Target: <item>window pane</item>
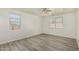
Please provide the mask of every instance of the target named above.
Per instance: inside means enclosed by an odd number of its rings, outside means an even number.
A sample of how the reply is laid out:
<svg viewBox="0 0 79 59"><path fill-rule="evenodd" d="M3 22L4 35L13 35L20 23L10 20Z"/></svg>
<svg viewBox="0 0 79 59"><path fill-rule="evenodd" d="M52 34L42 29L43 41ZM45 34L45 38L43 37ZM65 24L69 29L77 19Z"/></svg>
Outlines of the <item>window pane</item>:
<svg viewBox="0 0 79 59"><path fill-rule="evenodd" d="M11 13L13 14L10 14L10 26L11 30L15 30L20 29L20 22L21 20L19 15L15 14Z"/></svg>
<svg viewBox="0 0 79 59"><path fill-rule="evenodd" d="M50 23L49 27L51 28L55 28L55 18L51 19L50 20L49 25Z"/></svg>
<svg viewBox="0 0 79 59"><path fill-rule="evenodd" d="M63 21L62 17L57 17L56 19L56 23L62 23Z"/></svg>
<svg viewBox="0 0 79 59"><path fill-rule="evenodd" d="M54 24L50 24L50 28L55 28L55 22Z"/></svg>
<svg viewBox="0 0 79 59"><path fill-rule="evenodd" d="M56 28L64 28L63 23L56 23Z"/></svg>

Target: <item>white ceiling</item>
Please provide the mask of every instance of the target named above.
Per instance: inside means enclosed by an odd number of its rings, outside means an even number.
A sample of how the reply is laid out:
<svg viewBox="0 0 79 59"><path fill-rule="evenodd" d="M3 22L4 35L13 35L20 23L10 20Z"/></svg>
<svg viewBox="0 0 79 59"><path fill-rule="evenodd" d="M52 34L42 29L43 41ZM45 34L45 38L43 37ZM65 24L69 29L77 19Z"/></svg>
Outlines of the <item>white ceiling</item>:
<svg viewBox="0 0 79 59"><path fill-rule="evenodd" d="M17 10L22 12L29 13L37 15L40 15L40 12L41 8L14 8L14 10ZM71 12L75 12L76 9L74 8L52 8L53 10L53 14L66 13Z"/></svg>
<svg viewBox="0 0 79 59"><path fill-rule="evenodd" d="M40 8L14 8L14 10L17 10L22 12L29 13L37 15L41 14L38 12L40 12Z"/></svg>

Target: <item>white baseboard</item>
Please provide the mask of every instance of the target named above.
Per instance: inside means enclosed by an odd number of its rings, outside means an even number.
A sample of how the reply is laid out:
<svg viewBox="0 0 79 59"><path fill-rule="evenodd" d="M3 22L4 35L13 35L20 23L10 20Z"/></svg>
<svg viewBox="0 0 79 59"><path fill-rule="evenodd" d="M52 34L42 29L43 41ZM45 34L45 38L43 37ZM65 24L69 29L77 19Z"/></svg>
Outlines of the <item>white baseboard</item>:
<svg viewBox="0 0 79 59"><path fill-rule="evenodd" d="M65 36L59 35L48 33L43 33L45 34L57 36L62 37L73 39L77 39L75 38Z"/></svg>
<svg viewBox="0 0 79 59"><path fill-rule="evenodd" d="M0 41L0 45L3 44L8 43L13 41L20 40L26 38L27 38L38 35L43 34L41 33L37 34L35 34L27 36L23 36L12 40L8 39L6 40Z"/></svg>

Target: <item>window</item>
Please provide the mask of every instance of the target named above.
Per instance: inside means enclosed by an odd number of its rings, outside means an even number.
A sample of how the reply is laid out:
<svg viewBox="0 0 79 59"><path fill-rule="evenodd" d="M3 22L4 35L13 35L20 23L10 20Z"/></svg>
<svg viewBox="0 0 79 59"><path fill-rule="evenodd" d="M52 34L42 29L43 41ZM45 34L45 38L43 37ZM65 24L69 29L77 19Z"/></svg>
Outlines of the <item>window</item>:
<svg viewBox="0 0 79 59"><path fill-rule="evenodd" d="M12 13L10 15L10 29L12 30L16 30L20 29L20 28L21 24L20 26L21 22L21 17L19 15Z"/></svg>
<svg viewBox="0 0 79 59"><path fill-rule="evenodd" d="M50 28L64 28L63 23L63 17L61 16L57 16L52 19L50 19Z"/></svg>

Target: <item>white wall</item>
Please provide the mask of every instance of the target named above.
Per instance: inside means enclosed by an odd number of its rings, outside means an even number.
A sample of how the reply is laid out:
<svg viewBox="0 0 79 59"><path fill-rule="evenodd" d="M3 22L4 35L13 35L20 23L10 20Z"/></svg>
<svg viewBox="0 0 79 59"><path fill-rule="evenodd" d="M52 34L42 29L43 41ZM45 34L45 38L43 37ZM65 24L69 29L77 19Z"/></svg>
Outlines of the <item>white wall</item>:
<svg viewBox="0 0 79 59"><path fill-rule="evenodd" d="M79 11L77 12L76 13L76 27L77 31L76 29L77 38L77 43L79 48Z"/></svg>
<svg viewBox="0 0 79 59"><path fill-rule="evenodd" d="M49 26L49 19L54 19L52 17L54 16L49 16L44 18L43 32L47 34L51 34L61 36L72 38L76 38L76 32L75 25L76 27L75 22L76 22L75 19L75 15L76 17L75 13L66 13L68 14L64 14L60 15L63 16L64 28L65 29L51 29Z"/></svg>
<svg viewBox="0 0 79 59"><path fill-rule="evenodd" d="M24 13L17 11L16 11L9 9L0 9L0 44L4 43L8 41L14 41L15 40L24 38L35 35L40 34L42 29L39 27L41 27L40 23L41 25L41 18L38 16ZM10 30L9 27L9 13L16 13L20 15L21 15L21 29L20 30L15 32Z"/></svg>

